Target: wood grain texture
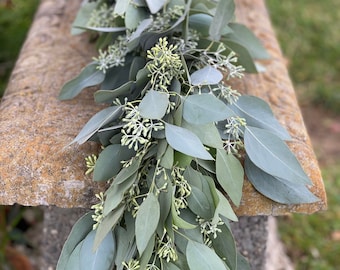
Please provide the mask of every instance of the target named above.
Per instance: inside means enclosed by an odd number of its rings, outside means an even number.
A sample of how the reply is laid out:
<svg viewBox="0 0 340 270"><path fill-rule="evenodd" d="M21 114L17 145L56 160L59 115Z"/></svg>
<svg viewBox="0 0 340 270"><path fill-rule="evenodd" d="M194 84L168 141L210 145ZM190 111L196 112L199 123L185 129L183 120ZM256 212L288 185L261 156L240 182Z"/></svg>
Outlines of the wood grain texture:
<svg viewBox="0 0 340 270"><path fill-rule="evenodd" d="M84 175L85 168L84 159L89 153L98 152L98 146L90 143L77 147L65 147L75 136L92 115L102 108L94 104L91 90L87 90L74 100L61 102L56 98L63 83L76 75L95 53L93 44L88 43L88 35L70 36L70 25L81 1L54 0L44 0L42 2L14 70L0 108L0 204L47 205L54 205L62 207L89 207L93 202L94 194L101 187L91 182L90 178ZM287 206L275 203L256 192L248 181L246 182L241 206L236 210L238 215L281 215L291 212L312 213L326 208L326 196L319 168L307 133L290 79L263 0L236 0L237 8L237 21L244 23L253 30L271 54L271 59L260 63L267 69L262 74L246 75L246 79L233 82L233 87L243 93L259 96L269 102L276 116L292 135L293 140L289 145L314 183L311 189L321 201L313 204Z"/></svg>

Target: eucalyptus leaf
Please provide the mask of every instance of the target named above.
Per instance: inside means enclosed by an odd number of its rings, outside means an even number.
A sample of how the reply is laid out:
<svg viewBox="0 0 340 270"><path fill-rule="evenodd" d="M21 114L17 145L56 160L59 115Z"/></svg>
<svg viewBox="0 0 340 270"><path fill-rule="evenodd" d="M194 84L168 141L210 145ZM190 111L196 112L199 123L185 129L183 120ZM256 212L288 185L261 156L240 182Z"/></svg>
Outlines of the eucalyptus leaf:
<svg viewBox="0 0 340 270"><path fill-rule="evenodd" d="M235 5L233 0L220 0L217 5L216 7L216 11L212 22L209 29L209 35L211 39L216 41L220 40L222 34L225 27L233 18L234 17Z"/></svg>
<svg viewBox="0 0 340 270"><path fill-rule="evenodd" d="M62 268L58 267L57 270L66 270L70 269L75 270L82 270L80 267L80 252L82 245L84 241L84 240L79 243L70 255L69 259L65 267L66 268Z"/></svg>
<svg viewBox="0 0 340 270"><path fill-rule="evenodd" d="M105 148L100 154L95 164L93 175L93 179L96 181L106 181L118 174L122 167L121 160L129 160L135 153L134 151L127 148L127 147L120 144L116 144L114 145L110 145Z"/></svg>
<svg viewBox="0 0 340 270"><path fill-rule="evenodd" d="M230 23L229 26L233 31L233 32L227 35L227 38L232 40L246 47L250 54L254 59L267 59L270 57L268 53L260 41L254 34L253 32L249 30L246 26L238 23Z"/></svg>
<svg viewBox="0 0 340 270"><path fill-rule="evenodd" d="M182 270L174 264L173 263L164 261L163 264L163 269L166 270Z"/></svg>
<svg viewBox="0 0 340 270"><path fill-rule="evenodd" d="M116 225L120 220L123 214L125 209L125 205L121 205L121 206L110 212L108 215L104 216L103 220L99 224L96 230L96 234L93 243L93 251L96 251L99 247L104 239L106 238L108 233L112 233Z"/></svg>
<svg viewBox="0 0 340 270"><path fill-rule="evenodd" d="M144 57L136 56L135 56L131 64L129 74L129 80L132 81L136 80L137 76L139 70L143 69L145 67L146 61Z"/></svg>
<svg viewBox="0 0 340 270"><path fill-rule="evenodd" d="M188 205L191 210L196 214L201 217L202 217L206 220L210 220L212 217L212 209L208 199L206 195L201 190L194 186L192 186L190 195L187 199Z"/></svg>
<svg viewBox="0 0 340 270"><path fill-rule="evenodd" d="M198 31L201 35L206 36L210 35L209 34L209 32L210 26L213 20L213 17L210 15L202 13L197 13L199 14L194 14L189 17L189 27Z"/></svg>
<svg viewBox="0 0 340 270"><path fill-rule="evenodd" d="M169 144L172 148L189 156L207 160L213 160L213 158L205 148L199 139L195 134L188 130L171 124L165 123L165 132L166 138Z"/></svg>
<svg viewBox="0 0 340 270"><path fill-rule="evenodd" d="M95 231L91 231L85 238L80 250L80 269L97 270L110 270L113 263L116 251L116 243L112 233L108 233L99 246L96 251L92 250L96 233Z"/></svg>
<svg viewBox="0 0 340 270"><path fill-rule="evenodd" d="M99 90L95 92L94 97L96 103L112 103L115 99L120 97L124 97L128 96L132 86L135 83L131 81L128 81L119 87L115 89L111 90Z"/></svg>
<svg viewBox="0 0 340 270"><path fill-rule="evenodd" d="M215 148L222 149L223 145L219 132L216 127L214 123L210 123L202 125L197 125L191 124L186 121L182 121L182 127L187 129L191 131L196 135L197 135L201 142L205 145Z"/></svg>
<svg viewBox="0 0 340 270"><path fill-rule="evenodd" d="M85 239L89 232L91 232L94 223L92 218L93 212L94 211L91 211L83 216L74 224L72 229L62 249L61 254L58 261L56 270L68 270L67 265L71 255L80 243ZM78 255L79 257L79 251L77 251L78 253L77 257ZM76 268L71 268L74 269Z"/></svg>
<svg viewBox="0 0 340 270"><path fill-rule="evenodd" d="M268 130L275 134L283 140L290 140L291 138L289 134L281 125L275 117L271 109L267 103L263 100L257 97L253 96L244 95L238 98L237 102L229 107L239 116L245 118L248 126L252 126Z"/></svg>
<svg viewBox="0 0 340 270"><path fill-rule="evenodd" d="M174 163L174 151L173 149L169 144L164 154L160 160L160 165L165 168L167 169L171 169L173 167Z"/></svg>
<svg viewBox="0 0 340 270"><path fill-rule="evenodd" d="M138 45L138 42L141 35L144 31L148 29L153 21L153 19L152 18L148 18L141 21L136 29L129 37L128 41L129 41L127 45L130 50Z"/></svg>
<svg viewBox="0 0 340 270"><path fill-rule="evenodd" d="M124 66L114 67L111 68L106 71L104 80L102 83L100 88L106 90L110 90L117 89L128 82L129 82L129 72L131 67L133 56L132 58L129 54L125 57L125 61Z"/></svg>
<svg viewBox="0 0 340 270"><path fill-rule="evenodd" d="M245 257L241 254L238 251L237 256L237 265L238 269L247 270L251 270L250 264L249 263Z"/></svg>
<svg viewBox="0 0 340 270"><path fill-rule="evenodd" d="M234 51L238 56L238 60L237 64L241 65L246 71L247 72L252 73L256 73L258 72L255 64L253 59L251 55L245 46L236 42L233 40L223 37L222 36L221 40L225 45L228 48L232 51Z"/></svg>
<svg viewBox="0 0 340 270"><path fill-rule="evenodd" d="M121 265L122 265L123 262L126 261L126 256L130 247L130 244L127 231L123 228L122 227L117 225L114 230L116 242L116 249L115 262L116 266Z"/></svg>
<svg viewBox="0 0 340 270"><path fill-rule="evenodd" d="M82 29L78 27L86 27L87 24L90 16L94 9L97 7L98 3L96 2L84 2L81 6L77 13L76 17L73 23L72 22L71 34L74 35L80 34L86 31L86 29Z"/></svg>
<svg viewBox="0 0 340 270"><path fill-rule="evenodd" d="M196 228L196 225L190 223L181 218L177 213L175 207L174 201L174 197L172 196L171 213L173 221L173 224L177 226L178 228L187 229L192 229Z"/></svg>
<svg viewBox="0 0 340 270"><path fill-rule="evenodd" d="M228 269L224 264L223 262L216 254L212 249L205 245L191 240L189 240L188 243L186 250L187 261L189 266L190 270L226 270Z"/></svg>
<svg viewBox="0 0 340 270"><path fill-rule="evenodd" d="M279 178L284 179L293 184L311 184L311 181L303 170L297 159L293 154L288 147L282 140L272 133L265 130L253 127L246 127L244 137L245 149L251 161L258 167L267 173Z"/></svg>
<svg viewBox="0 0 340 270"><path fill-rule="evenodd" d="M106 196L106 198L104 206L103 213L105 216L110 214L110 212L118 207L121 203L124 198L124 194L133 184L136 180L137 178L137 173L134 173L126 179L124 179L124 182L120 184L115 183L115 181L111 184L110 188L105 192Z"/></svg>
<svg viewBox="0 0 340 270"><path fill-rule="evenodd" d="M147 18L149 14L146 12L144 8L142 8L138 7L131 3L129 3L126 11L125 18L125 25L127 29L132 30L136 29L141 21L142 21ZM129 1L124 0L127 2Z"/></svg>
<svg viewBox="0 0 340 270"><path fill-rule="evenodd" d="M223 73L216 68L215 68L210 65L207 65L207 66L192 73L190 77L191 83L191 84L195 86L211 85L218 84L223 78Z"/></svg>
<svg viewBox="0 0 340 270"><path fill-rule="evenodd" d="M238 219L234 211L229 202L223 194L218 190L216 190L217 193L219 198L219 202L215 210L215 213L213 218L213 222L217 222L219 219L220 215L221 215L233 221L238 221Z"/></svg>
<svg viewBox="0 0 340 270"><path fill-rule="evenodd" d="M167 2L169 0L145 0L152 14L154 14L158 12Z"/></svg>
<svg viewBox="0 0 340 270"><path fill-rule="evenodd" d="M71 143L71 144L76 142L79 144L81 144L85 142L95 134L101 127L118 118L119 118L122 113L122 106L111 106L109 107L104 109L95 114L85 125L76 137Z"/></svg>
<svg viewBox="0 0 340 270"><path fill-rule="evenodd" d="M150 89L143 98L139 105L139 110L140 114L143 118L154 119L162 119L165 114L169 104L169 94L162 92L157 91Z"/></svg>
<svg viewBox="0 0 340 270"><path fill-rule="evenodd" d="M222 121L235 114L227 107L228 106L212 94L206 93L202 94L197 94L188 96L184 101L183 112L183 117L188 123L196 125L202 125L218 121Z"/></svg>
<svg viewBox="0 0 340 270"><path fill-rule="evenodd" d="M284 204L290 204L313 203L320 200L312 193L309 190L304 184L298 183L293 184L290 182L275 177L263 171L252 163L249 158L246 158L245 163L245 170L248 178L258 192L269 198L274 201Z"/></svg>
<svg viewBox="0 0 340 270"><path fill-rule="evenodd" d="M227 154L225 150L217 149L216 164L216 176L219 183L230 198L237 207L240 203L242 195L242 191L244 176L244 171L242 166L239 160L231 154Z"/></svg>
<svg viewBox="0 0 340 270"><path fill-rule="evenodd" d="M155 238L153 235L149 241L144 251L141 255L140 258L140 269L146 269L147 264L148 264L150 259L152 256L154 250L155 244Z"/></svg>
<svg viewBox="0 0 340 270"><path fill-rule="evenodd" d="M159 203L157 197L153 193L149 193L146 198L140 206L137 212L136 219L136 225L135 230L137 248L140 254L142 254L146 248L149 241L156 231L160 216L160 208Z"/></svg>
<svg viewBox="0 0 340 270"><path fill-rule="evenodd" d="M212 238L212 245L217 255L221 258L225 258L225 262L231 270L243 269L237 267L237 252L234 238L231 231L228 227L227 225L223 224L222 226L218 226L218 228L222 231L218 233L218 237L214 238Z"/></svg>
<svg viewBox="0 0 340 270"><path fill-rule="evenodd" d="M84 88L97 85L103 82L105 78L105 74L100 70L97 69L97 64L96 62L92 62L86 66L77 77L69 81L65 84L60 92L59 97L60 100L64 100L71 99L78 95Z"/></svg>
<svg viewBox="0 0 340 270"><path fill-rule="evenodd" d="M129 1L123 0L116 0L116 2L114 8L114 13L117 17L117 15L123 17L127 10L129 5Z"/></svg>

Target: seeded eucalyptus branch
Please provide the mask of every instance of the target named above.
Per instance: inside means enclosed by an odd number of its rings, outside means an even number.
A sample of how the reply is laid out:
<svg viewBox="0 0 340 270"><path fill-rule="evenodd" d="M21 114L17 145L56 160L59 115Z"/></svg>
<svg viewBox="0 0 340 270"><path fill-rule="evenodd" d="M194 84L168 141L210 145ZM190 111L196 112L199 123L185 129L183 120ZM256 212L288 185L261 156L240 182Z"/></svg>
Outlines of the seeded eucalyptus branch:
<svg viewBox="0 0 340 270"><path fill-rule="evenodd" d="M76 78L65 84L59 96L61 100L73 98L88 86L101 85L94 97L96 102L107 103L108 107L93 116L72 142L82 144L89 140L99 142L103 148L99 156L92 155L86 158L87 174L93 173L93 181L106 181L109 185L108 189L97 195L99 202L92 206L92 210L75 224L59 259L57 269L129 269L188 269L192 270L209 269L249 269L247 262L237 251L229 225L229 221L238 221L232 208L240 205L245 175L260 193L277 202L285 204L310 203L318 199L306 188L311 182L294 156L283 141L291 139L287 132L274 117L270 107L262 100L253 96L242 95L228 83L231 78L242 79L244 72L257 72L253 59L269 57L261 44L245 26L234 22L235 5L232 0L209 1L205 0L131 0L101 1L85 1L79 11L72 28L74 35L88 30L97 37L98 53Z"/></svg>

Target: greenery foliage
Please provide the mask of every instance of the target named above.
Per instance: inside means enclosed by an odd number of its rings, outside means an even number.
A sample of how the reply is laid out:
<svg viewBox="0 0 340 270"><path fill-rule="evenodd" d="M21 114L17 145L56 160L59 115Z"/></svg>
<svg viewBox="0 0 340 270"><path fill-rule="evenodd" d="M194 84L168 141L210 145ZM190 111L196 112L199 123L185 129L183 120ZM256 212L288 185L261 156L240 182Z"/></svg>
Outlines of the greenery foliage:
<svg viewBox="0 0 340 270"><path fill-rule="evenodd" d="M253 59L269 57L261 44L246 27L234 22L234 1L222 0L217 2L193 0L151 1L84 1L73 25L73 33L77 34L87 30L97 33L99 51L97 57L83 69L77 77L64 85L59 97L63 100L75 97L83 88L100 84L101 89L95 93L94 100L111 105L92 117L71 143L83 143L89 140L98 141L104 147L98 158L91 156L86 161L95 181L107 181L109 186L105 193L96 195L100 202L92 207L94 211L81 218L72 231L61 254L57 269L81 269L86 262L86 269L213 269L248 269L247 263L237 251L228 222L237 220L231 204L237 207L241 202L243 181L245 174L259 192L271 199L283 204L310 203L319 200L306 188L311 182L283 140L291 138L274 117L269 106L257 97L243 96L228 83L231 78L242 79L244 71L257 72ZM244 169L240 160L246 160Z"/></svg>

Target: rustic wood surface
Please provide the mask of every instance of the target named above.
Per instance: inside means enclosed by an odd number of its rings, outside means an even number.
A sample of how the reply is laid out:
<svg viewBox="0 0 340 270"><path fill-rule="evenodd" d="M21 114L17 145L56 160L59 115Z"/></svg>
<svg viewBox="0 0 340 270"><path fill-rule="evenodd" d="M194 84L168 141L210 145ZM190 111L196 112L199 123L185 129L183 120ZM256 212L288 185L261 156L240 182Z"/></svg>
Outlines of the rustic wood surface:
<svg viewBox="0 0 340 270"><path fill-rule="evenodd" d="M82 67L87 64L95 53L93 44L89 43L88 35L70 36L70 26L81 1L54 0L43 0L37 13L27 39L23 47L0 107L0 204L45 205L54 205L62 207L89 207L93 202L95 193L104 187L93 183L89 177L84 175L85 168L84 159L89 154L98 152L98 146L90 143L80 146L65 147L77 134L81 128L94 113L100 110L101 106L94 104L92 94L93 90L86 90L80 96L70 101L59 101L57 97L63 83L77 75ZM244 93L258 96L269 102L276 116L292 135L293 140L289 145L314 183L310 190L320 198L318 203L290 206L277 204L257 193L249 182L245 182L243 199L240 207L236 210L238 215L281 215L291 212L312 213L326 208L326 196L320 171L307 133L290 79L263 0L237 0L237 20L249 26L261 40L271 55L271 59L260 63L267 68L265 72L255 75L247 75L246 79L235 83L233 87Z"/></svg>

